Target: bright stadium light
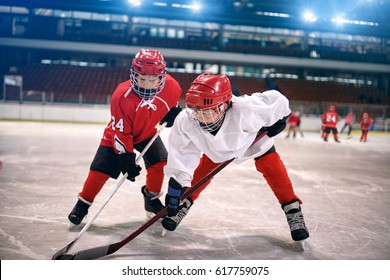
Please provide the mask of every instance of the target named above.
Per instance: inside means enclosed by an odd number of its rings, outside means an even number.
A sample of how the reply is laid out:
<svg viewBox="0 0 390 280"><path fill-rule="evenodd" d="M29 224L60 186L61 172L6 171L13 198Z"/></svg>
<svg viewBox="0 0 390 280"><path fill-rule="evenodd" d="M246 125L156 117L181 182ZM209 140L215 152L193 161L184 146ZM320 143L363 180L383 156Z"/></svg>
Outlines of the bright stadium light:
<svg viewBox="0 0 390 280"><path fill-rule="evenodd" d="M141 4L141 0L128 0L129 3L133 6L140 6Z"/></svg>
<svg viewBox="0 0 390 280"><path fill-rule="evenodd" d="M196 12L200 11L201 10L201 6L198 2L194 2L191 6L192 6L192 10Z"/></svg>
<svg viewBox="0 0 390 280"><path fill-rule="evenodd" d="M335 17L330 20L338 25L341 25L347 23L347 20L344 18L340 16Z"/></svg>
<svg viewBox="0 0 390 280"><path fill-rule="evenodd" d="M167 7L169 5L165 2L153 2L152 4L155 6Z"/></svg>
<svg viewBox="0 0 390 280"><path fill-rule="evenodd" d="M331 21L335 23L337 25L349 24L356 25L376 26L380 26L379 25L377 22L366 21L362 20L357 20L347 19L343 17L339 16L336 17L331 19Z"/></svg>
<svg viewBox="0 0 390 280"><path fill-rule="evenodd" d="M317 21L317 17L311 12L310 11L306 11L303 15L303 17L304 21L309 22L313 22Z"/></svg>
<svg viewBox="0 0 390 280"><path fill-rule="evenodd" d="M198 12L201 8L201 7L200 3L196 2L195 2L191 4L186 4L172 3L171 6L175 8L191 9L192 10L195 12Z"/></svg>

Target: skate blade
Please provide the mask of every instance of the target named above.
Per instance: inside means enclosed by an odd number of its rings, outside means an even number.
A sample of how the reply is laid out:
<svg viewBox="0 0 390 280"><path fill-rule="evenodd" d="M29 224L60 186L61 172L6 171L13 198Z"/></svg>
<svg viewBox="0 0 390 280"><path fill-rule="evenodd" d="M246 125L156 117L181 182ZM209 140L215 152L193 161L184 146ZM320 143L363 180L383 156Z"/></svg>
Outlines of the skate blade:
<svg viewBox="0 0 390 280"><path fill-rule="evenodd" d="M68 227L68 231L73 232L77 232L81 230L83 228L84 224L85 223L81 223L78 225L76 225L71 222L69 222Z"/></svg>
<svg viewBox="0 0 390 280"><path fill-rule="evenodd" d="M299 250L303 252L304 251L305 251L306 240L301 240L303 241L296 241L297 247Z"/></svg>
<svg viewBox="0 0 390 280"><path fill-rule="evenodd" d="M161 233L161 237L165 237L167 233L167 230L164 228L163 228Z"/></svg>
<svg viewBox="0 0 390 280"><path fill-rule="evenodd" d="M76 225L71 222L69 222L68 227L69 230L74 230L78 228L79 226L80 225Z"/></svg>
<svg viewBox="0 0 390 280"><path fill-rule="evenodd" d="M151 219L152 218L156 215L155 214L151 212L145 212L147 218Z"/></svg>

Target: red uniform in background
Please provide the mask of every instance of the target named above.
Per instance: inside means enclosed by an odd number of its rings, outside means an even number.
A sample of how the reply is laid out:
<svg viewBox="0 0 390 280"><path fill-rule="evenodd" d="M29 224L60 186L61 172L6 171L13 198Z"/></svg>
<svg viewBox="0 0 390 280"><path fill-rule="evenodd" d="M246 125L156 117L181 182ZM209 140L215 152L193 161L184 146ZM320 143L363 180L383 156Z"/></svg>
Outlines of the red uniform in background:
<svg viewBox="0 0 390 280"><path fill-rule="evenodd" d="M339 118L334 105L330 105L328 111L322 115L321 120L322 118L323 130L323 134L324 134L323 138L326 143L328 141L328 137L331 131L332 131L334 138L335 142L341 143L338 139L338 134L337 125Z"/></svg>
<svg viewBox="0 0 390 280"><path fill-rule="evenodd" d="M367 140L368 131L369 131L373 123L374 122L372 118L368 116L368 113L364 113L363 116L363 117L360 123L360 126L362 133L360 138L360 142L366 142Z"/></svg>
<svg viewBox="0 0 390 280"><path fill-rule="evenodd" d="M342 132L347 128L348 128L347 135L350 136L351 136L352 127L353 123L353 116L352 112L350 112L346 115L345 122L345 123L343 127L340 132L340 133L344 133Z"/></svg>
<svg viewBox="0 0 390 280"><path fill-rule="evenodd" d="M293 139L294 137L295 139L297 130L300 131L302 137L303 137L303 133L301 132L299 128L300 122L301 121L300 119L299 112L295 112L293 111L289 117L287 121L287 123L289 126L288 131L288 135L287 133L286 138L289 138L291 131L293 134Z"/></svg>

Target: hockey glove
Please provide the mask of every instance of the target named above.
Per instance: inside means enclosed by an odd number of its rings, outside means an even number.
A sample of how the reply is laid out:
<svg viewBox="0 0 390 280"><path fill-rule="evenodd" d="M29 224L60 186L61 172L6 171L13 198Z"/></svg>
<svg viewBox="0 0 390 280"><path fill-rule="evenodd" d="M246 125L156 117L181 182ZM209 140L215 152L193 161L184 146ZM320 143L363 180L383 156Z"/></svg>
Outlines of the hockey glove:
<svg viewBox="0 0 390 280"><path fill-rule="evenodd" d="M167 208L169 217L175 216L178 212L179 202L180 204L180 198L182 194L186 188L183 188L174 178L170 178L168 188L168 192L166 195L165 200L165 204Z"/></svg>
<svg viewBox="0 0 390 280"><path fill-rule="evenodd" d="M164 123L165 122L167 123L166 127L172 127L174 123L174 121L177 115L181 112L182 108L179 106L175 107L172 107L168 112L163 118L160 122L160 125Z"/></svg>
<svg viewBox="0 0 390 280"><path fill-rule="evenodd" d="M263 131L265 130L269 132L266 134L270 137L273 137L277 135L284 130L286 126L286 122L290 115L289 115L276 122L276 123L269 127L264 127L260 130Z"/></svg>
<svg viewBox="0 0 390 280"><path fill-rule="evenodd" d="M118 161L120 169L123 174L127 173L127 179L133 182L135 181L135 177L139 175L142 168L138 165L135 162L135 153L124 153L122 154L118 154Z"/></svg>

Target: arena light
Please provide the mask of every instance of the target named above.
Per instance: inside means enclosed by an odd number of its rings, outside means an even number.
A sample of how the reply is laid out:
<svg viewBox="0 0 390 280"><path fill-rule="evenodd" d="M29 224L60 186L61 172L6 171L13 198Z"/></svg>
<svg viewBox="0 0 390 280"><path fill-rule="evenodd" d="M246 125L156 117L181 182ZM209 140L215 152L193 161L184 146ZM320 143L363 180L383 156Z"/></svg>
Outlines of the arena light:
<svg viewBox="0 0 390 280"><path fill-rule="evenodd" d="M153 2L152 4L155 6L165 7L169 5L165 2Z"/></svg>
<svg viewBox="0 0 390 280"><path fill-rule="evenodd" d="M310 11L306 11L303 15L303 18L305 22L315 22L317 21L317 17L311 12Z"/></svg>
<svg viewBox="0 0 390 280"><path fill-rule="evenodd" d="M340 16L335 17L330 20L338 25L341 25L347 23L348 21L344 18Z"/></svg>
<svg viewBox="0 0 390 280"><path fill-rule="evenodd" d="M190 9L196 12L200 10L201 9L201 5L197 2L195 2L191 4L184 4L174 3L173 2L172 7L177 8Z"/></svg>
<svg viewBox="0 0 390 280"><path fill-rule="evenodd" d="M141 0L128 0L129 4L131 4L133 6L137 6L137 7L141 5Z"/></svg>
<svg viewBox="0 0 390 280"><path fill-rule="evenodd" d="M257 11L254 13L261 16L278 17L284 18L288 18L291 16L288 14L284 13L268 12L261 11Z"/></svg>
<svg viewBox="0 0 390 280"><path fill-rule="evenodd" d="M196 12L200 11L201 10L201 6L200 3L196 2L195 1L192 5L192 10Z"/></svg>
<svg viewBox="0 0 390 280"><path fill-rule="evenodd" d="M376 22L374 22L359 20L353 20L344 18L340 16L335 17L330 20L338 25L347 24L359 25L372 26L378 26L380 25Z"/></svg>

